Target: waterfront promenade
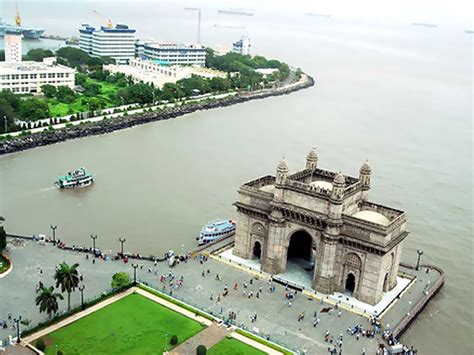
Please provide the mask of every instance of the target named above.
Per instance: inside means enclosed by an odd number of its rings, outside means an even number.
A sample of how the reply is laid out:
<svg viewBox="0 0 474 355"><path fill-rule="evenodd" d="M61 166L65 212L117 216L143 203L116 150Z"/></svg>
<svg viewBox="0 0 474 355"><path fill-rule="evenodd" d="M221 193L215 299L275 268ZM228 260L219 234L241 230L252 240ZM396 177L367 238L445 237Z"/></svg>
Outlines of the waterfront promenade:
<svg viewBox="0 0 474 355"><path fill-rule="evenodd" d="M331 306L298 293L290 306L284 296L285 288L274 283L276 290L270 293L268 280L256 279L244 271L211 258L201 264L194 259L170 269L167 263L157 263L156 267L151 261L138 261L137 277L155 288L170 293L169 285L159 282L160 275L172 272L178 277L184 276L184 283L181 288L172 290L173 296L225 319L231 310L237 313L236 324L295 350L315 354L325 354L330 344L323 339L327 329L335 340L343 333L343 353L358 354L364 347L368 354L374 353L379 343L383 342L380 334L370 339L362 336L358 339L346 333L347 328L353 327L358 324L370 329L368 318L343 310L338 317L338 311L333 309L331 313L321 313L322 309ZM35 286L40 280L46 285L53 284L54 267L61 262L80 263L79 272L83 274L85 288L84 298L89 299L109 290L112 275L119 271L128 271L133 277L133 270L130 263L126 264L121 261L105 261L97 258L95 263L83 253L61 250L50 244L41 245L33 241L23 241L16 245L9 243L10 255L13 261L13 270L8 276L0 280L0 288L2 295L2 302L0 306L0 319L7 319L9 312L14 318L20 315L25 319L30 319L33 325L46 319L46 315L40 315L34 303L35 293ZM417 272L405 269L420 278L410 289L408 298L396 303L387 314L389 321L393 324L403 317L407 310L436 281L437 275L434 271L427 274L424 270ZM15 333L14 328L0 329L0 338L3 339ZM72 306L80 304L80 294L77 290L71 297ZM319 323L318 327L313 327L314 312L318 312ZM298 315L304 311L306 316L302 321L298 321ZM66 302L61 300L60 311L66 310ZM224 298L223 293L226 284L230 293ZM243 282L247 283L246 295L243 294ZM259 299L255 296L261 286L262 290ZM257 314L257 320L252 322L251 317ZM251 298L247 298L250 291L255 295ZM237 282L237 290L233 289Z"/></svg>

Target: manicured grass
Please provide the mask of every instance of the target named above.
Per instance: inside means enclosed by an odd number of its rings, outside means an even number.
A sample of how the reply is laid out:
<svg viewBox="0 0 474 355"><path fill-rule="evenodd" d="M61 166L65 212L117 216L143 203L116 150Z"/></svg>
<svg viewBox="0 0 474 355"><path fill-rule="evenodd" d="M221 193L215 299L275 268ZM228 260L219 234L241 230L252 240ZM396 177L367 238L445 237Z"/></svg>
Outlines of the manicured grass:
<svg viewBox="0 0 474 355"><path fill-rule="evenodd" d="M84 112L89 110L87 103L88 98L83 95L78 95L75 101L69 104L60 102L55 99L47 99L51 117L63 116L80 112ZM88 77L87 81L93 83L100 85L100 94L97 96L103 99L104 108L109 108L115 106L112 101L112 99L117 91L118 91L119 87L113 83L95 80Z"/></svg>
<svg viewBox="0 0 474 355"><path fill-rule="evenodd" d="M233 338L225 338L219 342L209 349L207 353L209 355L258 355L265 354L265 352L252 347Z"/></svg>
<svg viewBox="0 0 474 355"><path fill-rule="evenodd" d="M161 354L164 348L170 350L169 340L172 335L177 335L180 343L193 336L204 328L201 324L148 299L138 294L132 294L87 316L65 327L46 335L43 339L47 346L45 353L49 355L55 355L58 349L65 354Z"/></svg>
<svg viewBox="0 0 474 355"><path fill-rule="evenodd" d="M0 254L0 274L6 271L9 267L10 263Z"/></svg>
<svg viewBox="0 0 474 355"><path fill-rule="evenodd" d="M61 116L65 116L72 113L87 111L88 109L87 105L81 104L81 99L79 98L73 102L69 104L59 102L56 100L48 100L48 104L50 112L50 116L54 117Z"/></svg>

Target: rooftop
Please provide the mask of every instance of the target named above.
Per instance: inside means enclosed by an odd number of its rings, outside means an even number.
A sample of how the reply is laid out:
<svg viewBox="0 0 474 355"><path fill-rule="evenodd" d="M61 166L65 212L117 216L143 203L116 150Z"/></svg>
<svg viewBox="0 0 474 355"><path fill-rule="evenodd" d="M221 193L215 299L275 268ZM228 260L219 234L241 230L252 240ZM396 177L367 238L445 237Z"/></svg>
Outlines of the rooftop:
<svg viewBox="0 0 474 355"><path fill-rule="evenodd" d="M57 64L47 64L43 62L27 61L16 63L0 62L0 73L15 72L26 72L24 73L35 71L57 71L58 69L74 71L74 69L63 65Z"/></svg>

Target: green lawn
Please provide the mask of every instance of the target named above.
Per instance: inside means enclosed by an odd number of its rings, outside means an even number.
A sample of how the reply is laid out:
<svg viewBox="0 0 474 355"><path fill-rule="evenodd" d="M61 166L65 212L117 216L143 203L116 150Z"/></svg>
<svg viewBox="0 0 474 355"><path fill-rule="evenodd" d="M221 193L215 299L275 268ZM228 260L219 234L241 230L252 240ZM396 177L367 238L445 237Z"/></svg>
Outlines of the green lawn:
<svg viewBox="0 0 474 355"><path fill-rule="evenodd" d="M266 353L250 346L237 340L233 338L225 338L209 349L207 353L209 355L257 355L266 354Z"/></svg>
<svg viewBox="0 0 474 355"><path fill-rule="evenodd" d="M0 253L0 274L4 272L8 269L10 264L9 263Z"/></svg>
<svg viewBox="0 0 474 355"><path fill-rule="evenodd" d="M87 102L88 98L82 95L78 95L75 101L69 104L65 103L62 103L55 99L47 99L51 117L63 116L80 112L84 112L89 110ZM100 94L97 96L102 99L104 107L102 108L109 108L115 106L112 101L112 99L119 88L116 84L92 79L88 78L88 82L92 82L98 84L100 87ZM84 101L84 104L81 102Z"/></svg>
<svg viewBox="0 0 474 355"><path fill-rule="evenodd" d="M170 350L169 340L171 335L178 335L178 344L195 335L204 328L201 324L144 297L137 294L132 294L65 327L51 333L43 337L47 347L45 353L49 355L55 355L58 349L66 354L161 354L166 344L166 350Z"/></svg>

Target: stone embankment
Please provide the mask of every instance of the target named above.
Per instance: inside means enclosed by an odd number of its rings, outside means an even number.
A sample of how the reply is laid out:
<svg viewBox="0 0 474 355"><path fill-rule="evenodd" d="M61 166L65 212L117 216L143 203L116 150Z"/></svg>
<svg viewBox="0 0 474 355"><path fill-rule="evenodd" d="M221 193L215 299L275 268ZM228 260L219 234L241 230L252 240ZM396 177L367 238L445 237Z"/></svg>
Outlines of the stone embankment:
<svg viewBox="0 0 474 355"><path fill-rule="evenodd" d="M201 110L206 110L234 105L252 100L263 99L268 97L284 95L313 86L315 80L310 76L306 75L297 83L275 89L249 93L240 93L234 96L220 99L210 102L204 102L194 103L183 106L171 108L158 112L145 113L133 116L126 116L118 118L106 119L96 122L92 122L85 125L78 125L73 127L38 133L5 141L0 144L0 155L16 152L33 148L52 144L68 140L90 136L103 134L151 122L170 119Z"/></svg>

